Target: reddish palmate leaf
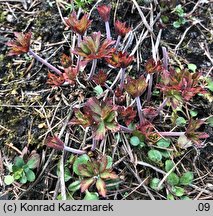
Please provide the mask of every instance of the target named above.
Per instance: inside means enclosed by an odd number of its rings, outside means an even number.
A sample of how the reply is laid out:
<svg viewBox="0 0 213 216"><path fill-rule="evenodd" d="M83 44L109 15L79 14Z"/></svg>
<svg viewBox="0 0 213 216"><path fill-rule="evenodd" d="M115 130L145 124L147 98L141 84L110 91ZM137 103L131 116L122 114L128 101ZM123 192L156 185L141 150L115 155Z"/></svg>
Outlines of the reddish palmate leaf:
<svg viewBox="0 0 213 216"><path fill-rule="evenodd" d="M201 75L200 73L190 73L189 71L185 70L178 72L172 69L170 69L167 73L166 78L164 77L165 73L163 74L161 83L156 85L156 87L160 89L165 95L169 100L173 108L176 110L177 106L181 105L183 101L188 101L192 99L196 94L200 93L204 93L206 92L203 88L203 87L199 85L199 79Z"/></svg>
<svg viewBox="0 0 213 216"><path fill-rule="evenodd" d="M162 65L160 61L155 62L154 59L150 58L152 59L149 59L145 65L145 69L147 73L152 74L150 73L161 72L162 70Z"/></svg>
<svg viewBox="0 0 213 216"><path fill-rule="evenodd" d="M100 16L104 22L108 22L110 18L110 16L111 6L107 5L101 5L97 7L98 12Z"/></svg>
<svg viewBox="0 0 213 216"><path fill-rule="evenodd" d="M132 28L126 27L126 22L123 23L118 20L116 21L115 21L114 25L116 34L120 35L121 37L125 37L125 36L131 29Z"/></svg>
<svg viewBox="0 0 213 216"><path fill-rule="evenodd" d="M156 117L157 115L158 117L158 113L157 110L153 107L146 107L148 108L144 108L143 111L144 116L146 119L150 119L150 120Z"/></svg>
<svg viewBox="0 0 213 216"><path fill-rule="evenodd" d="M149 121L145 121L145 122L141 124L136 128L144 135L145 135L153 131L154 127L153 126Z"/></svg>
<svg viewBox="0 0 213 216"><path fill-rule="evenodd" d="M118 111L120 115L118 116L121 116L127 126L132 123L135 118L137 113L133 108L134 107L130 107L130 106L126 108L127 107L122 106L121 108L120 106Z"/></svg>
<svg viewBox="0 0 213 216"><path fill-rule="evenodd" d="M59 75L55 75L55 74L49 72L48 75L48 77L47 84L52 85L54 87L58 87L62 85L65 81L63 74Z"/></svg>
<svg viewBox="0 0 213 216"><path fill-rule="evenodd" d="M75 50L73 50L73 53L83 57L86 59L84 60L90 61L96 59L106 58L110 58L115 49L111 46L116 42L108 39L107 39L102 42L100 41L101 37L101 33L99 32L95 32L90 36L84 37L82 42L80 43L80 47L75 48Z"/></svg>
<svg viewBox="0 0 213 216"><path fill-rule="evenodd" d="M98 190L98 192L101 196L106 197L106 191L107 193L106 189L106 185L104 181L100 178L99 178L96 183L96 187Z"/></svg>
<svg viewBox="0 0 213 216"><path fill-rule="evenodd" d="M95 98L90 98L88 100L83 108L83 113L79 110L75 111L75 118L71 120L70 124L73 125L81 125L85 127L91 126L93 133L94 139L98 140L102 140L105 136L105 135L108 130L112 132L117 132L120 128L118 124L115 119L117 113L115 112L117 108L116 107L112 105L111 101L104 102L104 101L100 102Z"/></svg>
<svg viewBox="0 0 213 216"><path fill-rule="evenodd" d="M71 67L71 66L69 67L64 69L63 78L64 76L65 81L72 85L75 84L76 80L76 75L77 77L78 72L77 68Z"/></svg>
<svg viewBox="0 0 213 216"><path fill-rule="evenodd" d="M104 180L111 179L118 179L118 177L115 172L112 171L111 167L107 168L108 162L108 157L105 155L99 155L97 159L93 158L91 158L87 161L87 165L83 163L78 165L78 175L82 177L83 178L81 182L81 192L83 192L88 189L92 184L96 182L96 188L97 188L100 195L105 196L106 196L106 186Z"/></svg>
<svg viewBox="0 0 213 216"><path fill-rule="evenodd" d="M96 180L92 177L93 178L89 178L81 181L81 186L80 184L81 188L81 191L82 193L88 189L95 181Z"/></svg>
<svg viewBox="0 0 213 216"><path fill-rule="evenodd" d="M75 118L74 118L68 123L71 125L80 125L84 127L85 128L93 124L93 121L91 116L87 113L83 113L78 109L74 109L75 113Z"/></svg>
<svg viewBox="0 0 213 216"><path fill-rule="evenodd" d="M140 76L138 79L134 79L130 77L127 78L127 82L124 86L125 90L133 97L135 98L141 96L145 90L147 86L146 80L145 80L144 76Z"/></svg>
<svg viewBox="0 0 213 216"><path fill-rule="evenodd" d="M107 81L107 75L108 77L107 72L106 74L103 70L99 70L98 73L93 76L93 79L97 85L99 85L104 86L106 81Z"/></svg>
<svg viewBox="0 0 213 216"><path fill-rule="evenodd" d="M68 68L68 67L72 66L72 61L70 57L65 54L62 54L61 59L61 64L64 68Z"/></svg>
<svg viewBox="0 0 213 216"><path fill-rule="evenodd" d="M90 20L89 21L88 16L86 13L79 21L75 12L72 12L69 17L70 18L65 19L66 24L76 33L77 33L82 36L83 36L85 32L91 24L92 20Z"/></svg>
<svg viewBox="0 0 213 216"><path fill-rule="evenodd" d="M200 128L200 126L204 124L204 121L202 120L196 120L190 119L188 126L185 133L185 136L191 141L198 147L202 147L202 140L200 139L205 139L209 137L209 135L207 133L203 132L197 132L196 130Z"/></svg>
<svg viewBox="0 0 213 216"><path fill-rule="evenodd" d="M112 54L111 58L105 58L108 64L112 65L113 67L120 68L126 68L133 62L134 58L133 56L129 56L127 52L122 53L121 51L117 53L112 53Z"/></svg>
<svg viewBox="0 0 213 216"><path fill-rule="evenodd" d="M46 145L51 148L53 148L57 150L63 150L64 148L64 144L57 136L53 136L52 138L52 136L48 136L46 140Z"/></svg>
<svg viewBox="0 0 213 216"><path fill-rule="evenodd" d="M29 51L30 46L31 34L32 36L31 32L27 33L14 32L14 34L16 38L14 41L8 42L5 44L10 47L11 47L11 49L9 53L8 52L8 56L17 55L21 54L26 53Z"/></svg>

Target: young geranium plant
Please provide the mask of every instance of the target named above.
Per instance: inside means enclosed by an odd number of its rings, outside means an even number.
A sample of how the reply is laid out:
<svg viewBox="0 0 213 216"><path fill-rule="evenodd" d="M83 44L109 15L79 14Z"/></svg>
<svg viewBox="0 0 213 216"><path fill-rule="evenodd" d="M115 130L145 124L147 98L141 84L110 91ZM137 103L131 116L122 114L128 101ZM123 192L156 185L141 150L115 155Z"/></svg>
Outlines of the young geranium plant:
<svg viewBox="0 0 213 216"><path fill-rule="evenodd" d="M145 78L142 76L141 75L138 79L134 79L130 77L127 78L127 82L124 86L125 90L134 98L136 99L137 108L140 121L140 124L144 123L145 119L142 111L142 107L140 97L144 92L147 87L147 84Z"/></svg>
<svg viewBox="0 0 213 216"><path fill-rule="evenodd" d="M207 133L203 132L197 132L196 130L200 128L204 123L204 121L202 120L195 120L191 119L189 122L188 126L186 130L185 135L187 138L189 140L194 143L197 147L202 147L202 143L203 143L202 139L205 139L209 137L209 135Z"/></svg>
<svg viewBox="0 0 213 216"><path fill-rule="evenodd" d="M121 68L121 74L120 89L123 90L125 77L125 72L127 67L133 62L134 58L133 56L128 55L128 53L126 52L122 53L121 51L117 53L112 53L112 54L111 58L105 58L107 62L107 63L116 68Z"/></svg>
<svg viewBox="0 0 213 216"><path fill-rule="evenodd" d="M85 33L89 26L91 25L92 21L93 20L89 20L87 13L86 15L85 13L81 19L78 19L75 11L73 11L68 18L65 19L67 26L73 31L78 34L78 39L79 41L77 42L81 42L81 38Z"/></svg>
<svg viewBox="0 0 213 216"><path fill-rule="evenodd" d="M201 75L199 72L191 73L187 70L183 70L179 72L174 71L176 70L170 69L169 72L169 76L166 78L162 79L162 82L156 86L165 94L165 95L170 102L172 107L175 109L179 106L184 102L187 102L193 98L196 94L201 93L201 94L206 92L203 87L199 84L199 79Z"/></svg>
<svg viewBox="0 0 213 216"><path fill-rule="evenodd" d="M127 33L131 31L131 28L129 27L127 27L126 22L121 22L118 20L116 20L114 24L116 34L118 35L115 47L116 47L117 50L119 43L120 45L121 38L125 37Z"/></svg>
<svg viewBox="0 0 213 216"><path fill-rule="evenodd" d="M99 32L95 32L90 36L84 37L82 42L80 43L79 47L76 47L73 51L73 53L83 57L87 61L92 61L92 65L88 79L89 80L92 78L96 69L97 63L97 59L108 58L110 58L113 52L114 52L114 48L112 48L112 45L116 42L108 39L107 39L102 42L101 41L101 33Z"/></svg>
<svg viewBox="0 0 213 216"><path fill-rule="evenodd" d="M70 121L71 126L72 125L81 125L85 127L91 126L90 127L92 128L93 134L95 140L100 140L104 139L105 136L107 131L117 132L120 128L115 118L117 114L116 109L117 111L117 107L114 106L110 100L106 101L99 102L95 97L88 99L88 100L83 108L83 113L79 110L75 110L75 118Z"/></svg>
<svg viewBox="0 0 213 216"><path fill-rule="evenodd" d="M8 54L9 56L22 54L27 53L28 53L34 57L37 60L46 66L51 70L53 70L56 74L60 75L63 73L55 67L49 63L44 59L39 56L31 49L30 48L31 40L31 36L32 34L30 32L28 33L15 32L14 34L16 38L14 41L8 42L5 44L11 48L10 52Z"/></svg>
<svg viewBox="0 0 213 216"><path fill-rule="evenodd" d="M108 180L118 179L119 178L117 174L113 171L109 160L109 157L105 155L101 156L98 156L98 159L90 158L88 158L85 162L82 160L76 160L73 165L73 169L76 174L81 177L80 187L82 193L89 189L93 185L95 184L99 194L104 197L106 197L107 190L106 189L106 185L105 181Z"/></svg>
<svg viewBox="0 0 213 216"><path fill-rule="evenodd" d="M109 23L110 17L111 6L109 5L101 5L97 7L98 12L103 21L104 21L106 30L107 38L107 39L111 39L111 35Z"/></svg>
<svg viewBox="0 0 213 216"><path fill-rule="evenodd" d="M159 72L162 70L162 66L160 61L155 62L154 59L150 58L152 59L149 59L145 65L145 70L148 74L149 78L148 90L147 97L147 101L149 102L151 98L152 87L153 83L153 77L154 73Z"/></svg>

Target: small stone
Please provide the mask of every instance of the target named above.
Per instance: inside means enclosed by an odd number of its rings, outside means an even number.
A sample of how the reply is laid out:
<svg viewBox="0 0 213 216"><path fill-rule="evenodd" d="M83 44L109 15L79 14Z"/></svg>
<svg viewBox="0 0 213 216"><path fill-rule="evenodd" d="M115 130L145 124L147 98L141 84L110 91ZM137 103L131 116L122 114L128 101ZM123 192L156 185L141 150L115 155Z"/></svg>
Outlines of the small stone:
<svg viewBox="0 0 213 216"><path fill-rule="evenodd" d="M6 19L9 23L13 23L14 22L14 18L13 15L9 14L8 14L6 18Z"/></svg>

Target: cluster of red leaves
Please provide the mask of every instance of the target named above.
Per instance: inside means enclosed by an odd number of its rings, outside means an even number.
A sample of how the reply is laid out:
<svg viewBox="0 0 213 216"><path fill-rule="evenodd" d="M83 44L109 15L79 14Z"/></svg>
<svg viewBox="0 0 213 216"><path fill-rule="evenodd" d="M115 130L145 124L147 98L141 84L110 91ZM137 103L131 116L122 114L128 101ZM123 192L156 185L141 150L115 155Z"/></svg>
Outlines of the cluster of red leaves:
<svg viewBox="0 0 213 216"><path fill-rule="evenodd" d="M113 172L111 168L107 168L108 160L107 156L105 155L103 156L102 156L96 160L95 159L91 159L86 163L88 164L81 164L78 166L78 170L80 174L80 175L83 179L81 182L81 192L87 191L89 187L95 183L99 194L105 197L107 192L106 187L105 180L112 179L118 179L118 177L115 172Z"/></svg>
<svg viewBox="0 0 213 216"><path fill-rule="evenodd" d="M127 126L131 124L135 118L137 113L133 108L134 107L128 106L130 107L119 106L118 109L119 117L124 121Z"/></svg>
<svg viewBox="0 0 213 216"><path fill-rule="evenodd" d="M92 22L93 21L88 19L88 15L86 14L84 14L82 18L79 21L77 17L76 12L72 12L69 17L70 18L65 19L66 24L70 27L71 30L80 35L83 36L86 31L91 24Z"/></svg>
<svg viewBox="0 0 213 216"><path fill-rule="evenodd" d="M52 73L48 73L48 77L47 84L48 84L54 87L58 87L62 85L65 82L69 83L70 85L74 85L76 81L76 77L78 73L78 70L76 66L75 68L72 64L71 58L65 54L62 54L61 60L61 64L64 68L64 73L63 73L60 75L56 75Z"/></svg>
<svg viewBox="0 0 213 216"><path fill-rule="evenodd" d="M162 65L161 61L157 61L157 64L154 60L154 58L153 60L152 58L148 60L145 65L145 71L150 74L153 73L157 72L161 72L163 68L162 69Z"/></svg>
<svg viewBox="0 0 213 216"><path fill-rule="evenodd" d="M58 150L61 150L61 152L64 148L64 142L63 142L56 136L48 136L46 140L46 145L51 148Z"/></svg>
<svg viewBox="0 0 213 216"><path fill-rule="evenodd" d="M113 52L110 58L105 58L107 62L107 63L116 68L126 68L133 62L134 58L133 56L128 55L128 53L126 52L122 53L120 50L120 52L114 53Z"/></svg>
<svg viewBox="0 0 213 216"><path fill-rule="evenodd" d="M183 70L179 72L174 71L176 70L170 69L169 72L165 71L162 77L162 80L160 84L157 84L157 88L159 88L165 95L170 101L173 108L177 108L177 107L182 101L186 101L186 102L192 99L196 94L201 93L205 93L205 91L201 85L199 83L199 79L201 75L199 72L191 73L187 70Z"/></svg>
<svg viewBox="0 0 213 216"><path fill-rule="evenodd" d="M115 118L117 114L116 109L117 111L117 107L113 106L111 101L109 100L105 102L104 101L100 102L95 98L91 98L89 99L88 99L84 107L83 108L83 112L82 112L78 109L75 110L75 118L70 121L70 125L81 125L85 128L89 126L92 128L93 132L94 139L98 140L102 140L104 138L107 131L117 132L120 128L118 124L115 119Z"/></svg>
<svg viewBox="0 0 213 216"><path fill-rule="evenodd" d="M131 28L126 26L126 22L123 22L125 23L118 21L120 20L116 20L114 24L116 34L120 35L121 37L125 37L125 36L131 29Z"/></svg>
<svg viewBox="0 0 213 216"><path fill-rule="evenodd" d="M14 34L16 38L14 41L7 42L6 45L10 47L11 47L11 49L9 53L8 52L8 56L17 55L21 54L26 53L29 51L30 46L31 34L32 36L31 32L27 33L14 32Z"/></svg>
<svg viewBox="0 0 213 216"><path fill-rule="evenodd" d="M159 134L158 133L154 131L154 126L147 120L144 121L144 122L137 126L137 130L144 136L146 142L150 142L150 143L154 144L161 138Z"/></svg>
<svg viewBox="0 0 213 216"><path fill-rule="evenodd" d="M98 12L101 18L104 22L108 22L110 18L110 16L111 6L107 5L101 5L97 7Z"/></svg>
<svg viewBox="0 0 213 216"><path fill-rule="evenodd" d="M115 50L112 46L115 42L115 41L107 39L105 39L102 43L101 40L101 33L99 32L95 32L90 36L84 37L82 42L80 43L79 47L76 47L73 51L73 53L83 57L86 59L84 60L90 61L96 59L106 58L110 58L112 54Z"/></svg>
<svg viewBox="0 0 213 216"><path fill-rule="evenodd" d="M97 85L99 85L104 86L106 81L107 81L107 72L106 74L103 70L99 70L98 73L93 76L93 79Z"/></svg>
<svg viewBox="0 0 213 216"><path fill-rule="evenodd" d="M141 96L145 90L147 86L146 80L145 80L144 76L140 76L138 79L134 79L130 77L127 78L127 82L124 86L124 87L128 94L129 94L134 98Z"/></svg>

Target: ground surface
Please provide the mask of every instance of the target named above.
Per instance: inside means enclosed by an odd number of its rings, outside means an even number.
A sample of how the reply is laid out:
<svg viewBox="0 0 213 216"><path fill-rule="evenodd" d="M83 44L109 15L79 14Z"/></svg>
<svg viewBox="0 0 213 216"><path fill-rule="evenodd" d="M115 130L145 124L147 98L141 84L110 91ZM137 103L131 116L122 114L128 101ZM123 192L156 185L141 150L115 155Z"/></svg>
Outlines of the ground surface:
<svg viewBox="0 0 213 216"><path fill-rule="evenodd" d="M13 31L33 31L32 49L55 66L60 66L60 57L62 53L70 54L73 36L63 23L60 14L64 17L68 16L69 11L63 8L64 4L53 1L46 1L34 0L25 6L20 2L0 1L0 199L56 199L62 189L56 171L58 163L62 157L69 158L70 155L63 155L59 152L52 152L44 144L48 134L61 134L63 138L68 136L77 149L86 135L84 130L80 130L76 127L72 128L66 127L66 123L73 115L73 106L84 103L87 98L97 95L93 91L94 83L86 83L85 78L88 71L80 75L79 80L83 85L69 86L54 88L46 84L48 69L26 54L20 56L10 57L6 56L8 49L5 43L13 38ZM152 31L156 35L153 39L156 46L156 55L162 58L161 46L165 46L168 50L171 64L180 67L185 66L190 63L195 64L199 70L203 72L203 76L212 77L213 57L213 26L212 15L213 3L209 1L173 1L174 5L170 5L165 11L161 11L161 15L167 16L168 21L162 25L158 17ZM116 136L109 133L106 142L97 147L99 152L104 152L113 157L114 169L120 178L119 183L109 193L106 199L166 199L167 189L157 192L149 187L150 180L154 177L162 178L162 174L151 168L137 164L137 161L144 161L160 169L164 169L163 163L157 164L150 162L147 158L147 150L135 148L129 144L130 136L119 132ZM195 178L192 185L184 187L185 193L190 199L213 199L213 131L212 127L207 124L200 128L211 136L205 142L205 147L199 149L192 147L183 150L176 146L177 140L172 138L172 160L177 164L177 174L183 171L190 171L194 173ZM111 2L112 8L111 16L127 22L134 30L134 37L128 49L130 53L135 49L135 63L129 70L129 75L143 74L144 64L153 54L151 39L151 34L143 24L140 14L134 2L135 1L99 1L103 3ZM30 183L22 184L15 182L9 186L4 184L4 176L9 175L8 167L15 157L20 155L26 146L29 153L34 150L40 155L40 164L36 171L36 180ZM196 96L190 104L198 113L197 118L203 119L213 115L212 94L207 97ZM149 24L153 22L151 16L155 20L161 10L154 0L151 4L137 1ZM170 11L180 2L186 14L187 23L178 28L174 28L172 23L177 20L177 15ZM170 115L168 106L163 116L157 119L156 123L159 131L168 131L172 129L168 123ZM105 32L104 24L99 18L95 8L91 13L93 31ZM86 147L91 146L90 131L85 142ZM151 105L159 104L158 97L153 95ZM76 199L82 199L83 195L79 192L72 196ZM101 69L106 67L105 62L99 62L98 65ZM66 184L66 192L68 185L76 178L72 177ZM89 13L94 3L85 7ZM162 29L161 38L156 37ZM116 72L109 77L114 80ZM113 30L112 36L116 38ZM148 187L149 193L144 189ZM71 171L71 166L67 166Z"/></svg>

